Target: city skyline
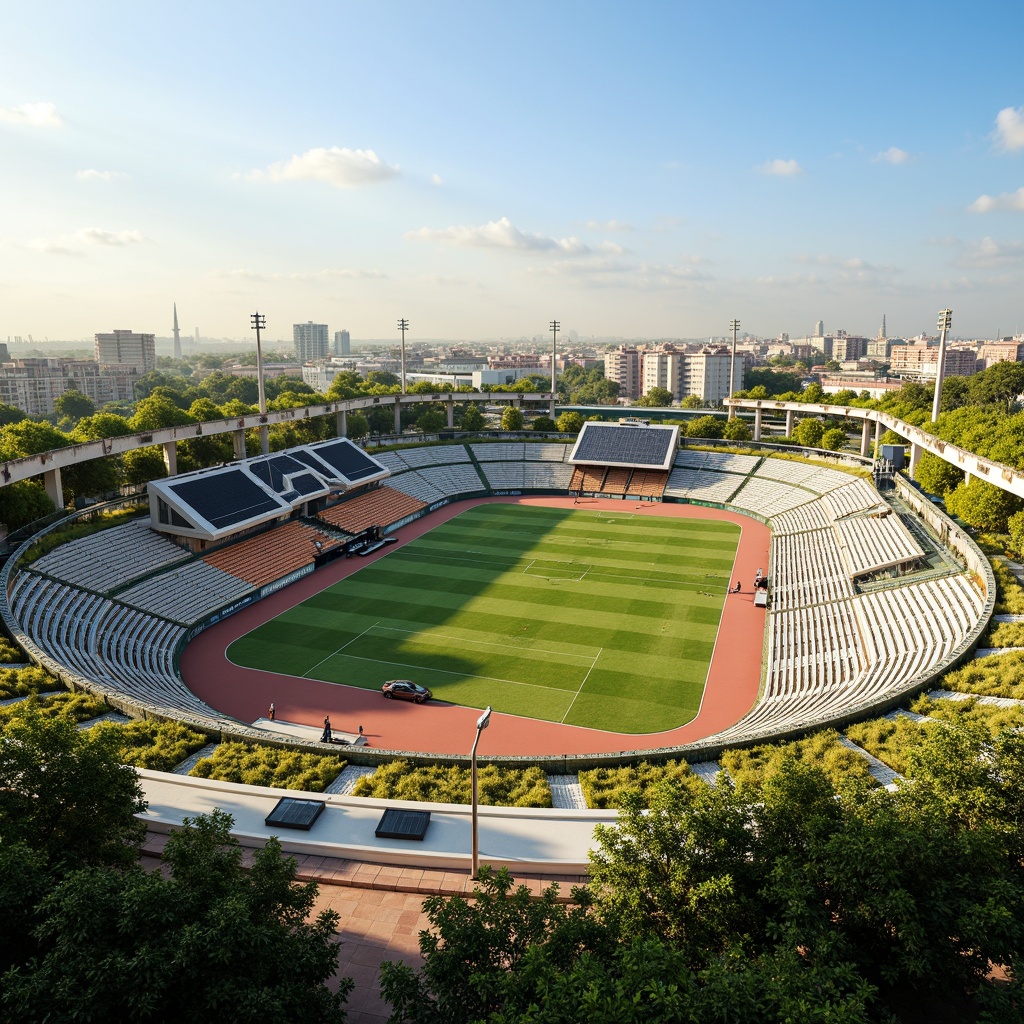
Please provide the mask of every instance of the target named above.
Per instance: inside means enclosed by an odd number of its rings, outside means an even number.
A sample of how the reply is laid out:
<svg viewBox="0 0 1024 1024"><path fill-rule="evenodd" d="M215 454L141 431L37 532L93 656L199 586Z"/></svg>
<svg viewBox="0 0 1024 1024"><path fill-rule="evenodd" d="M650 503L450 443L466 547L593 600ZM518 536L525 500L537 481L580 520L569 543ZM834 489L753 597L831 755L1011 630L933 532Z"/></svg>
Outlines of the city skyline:
<svg viewBox="0 0 1024 1024"><path fill-rule="evenodd" d="M0 334L73 339L120 324L167 337L175 301L184 332L245 339L249 313L258 307L281 337L307 319L349 329L354 339L387 337L399 315L411 321L410 340L541 336L551 315L583 337L722 337L731 316L756 335L809 335L820 318L828 328L873 336L885 312L890 336L934 331L934 310L951 306L956 337L990 337L1024 330L1020 296L1024 261L1024 99L1014 51L1024 12L1001 5L865 4L850 12L801 3L735 5L728 14L658 3L635 11L616 4L503 5L310 4L287 10L267 4L176 5L172 16L109 0L78 10L45 0L7 13L8 56L0 72L0 184L7 199L0 235Z"/></svg>

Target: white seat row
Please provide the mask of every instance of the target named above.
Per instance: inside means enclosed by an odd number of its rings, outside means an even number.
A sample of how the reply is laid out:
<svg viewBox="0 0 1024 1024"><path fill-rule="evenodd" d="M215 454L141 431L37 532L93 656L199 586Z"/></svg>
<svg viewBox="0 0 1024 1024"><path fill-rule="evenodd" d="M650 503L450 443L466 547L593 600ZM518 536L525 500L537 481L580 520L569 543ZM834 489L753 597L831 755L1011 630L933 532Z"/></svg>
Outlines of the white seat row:
<svg viewBox="0 0 1024 1024"><path fill-rule="evenodd" d="M821 497L825 505L832 510L832 518L837 519L844 516L875 510L885 510L889 507L876 490L867 480L859 478L840 486Z"/></svg>
<svg viewBox="0 0 1024 1024"><path fill-rule="evenodd" d="M422 476L420 472L411 470L389 478L386 483L393 488L427 503L436 501L446 496L444 493Z"/></svg>
<svg viewBox="0 0 1024 1024"><path fill-rule="evenodd" d="M924 557L924 553L913 536L897 515L891 513L882 517L872 516L858 516L838 520L834 525L849 575L854 577L913 562Z"/></svg>
<svg viewBox="0 0 1024 1024"><path fill-rule="evenodd" d="M773 532L771 544L772 588L773 606L782 609L842 600L854 597L854 589L843 564L837 539L831 529L818 530L789 534Z"/></svg>
<svg viewBox="0 0 1024 1024"><path fill-rule="evenodd" d="M811 501L783 513L779 513L772 517L772 528L773 534L790 534L813 530L829 529L831 525L831 518L827 510L820 501Z"/></svg>
<svg viewBox="0 0 1024 1024"><path fill-rule="evenodd" d="M524 449L528 447L528 443L502 442L491 442L489 443L478 443L470 445L473 454L477 460L482 462L499 461L520 461L524 459Z"/></svg>
<svg viewBox="0 0 1024 1024"><path fill-rule="evenodd" d="M36 561L32 568L89 589L106 592L158 567L187 559L190 554L171 541L151 529L148 518L131 522L63 544Z"/></svg>
<svg viewBox="0 0 1024 1024"><path fill-rule="evenodd" d="M426 466L465 463L470 462L470 457L464 445L434 445L418 448L404 449L396 453L400 459L407 467L416 469Z"/></svg>
<svg viewBox="0 0 1024 1024"><path fill-rule="evenodd" d="M574 446L558 443L548 443L527 443L523 445L524 457L527 461L558 462L563 462Z"/></svg>
<svg viewBox="0 0 1024 1024"><path fill-rule="evenodd" d="M674 468L671 472L664 492L666 496L695 500L727 503L743 482L745 478L736 474L728 473L710 472L689 468Z"/></svg>
<svg viewBox="0 0 1024 1024"><path fill-rule="evenodd" d="M674 463L675 467L697 469L710 469L720 472L727 472L748 475L757 465L761 461L761 457L741 455L732 453L684 449L676 452Z"/></svg>
<svg viewBox="0 0 1024 1024"><path fill-rule="evenodd" d="M478 492L485 489L485 485L481 480L476 468L471 464L467 463L426 468L419 471L421 477L443 494L454 497L459 494Z"/></svg>
<svg viewBox="0 0 1024 1024"><path fill-rule="evenodd" d="M813 464L800 462L784 458L769 458L764 460L757 470L757 476L785 482L804 487L818 494L823 494L849 483L854 479L850 474Z"/></svg>
<svg viewBox="0 0 1024 1024"><path fill-rule="evenodd" d="M245 581L200 560L164 572L118 594L118 600L154 614L185 624L192 624L250 591L253 587Z"/></svg>
<svg viewBox="0 0 1024 1024"><path fill-rule="evenodd" d="M780 482L762 478L757 474L748 477L738 493L732 497L730 503L740 508L752 511L769 518L817 499L816 495L806 490Z"/></svg>

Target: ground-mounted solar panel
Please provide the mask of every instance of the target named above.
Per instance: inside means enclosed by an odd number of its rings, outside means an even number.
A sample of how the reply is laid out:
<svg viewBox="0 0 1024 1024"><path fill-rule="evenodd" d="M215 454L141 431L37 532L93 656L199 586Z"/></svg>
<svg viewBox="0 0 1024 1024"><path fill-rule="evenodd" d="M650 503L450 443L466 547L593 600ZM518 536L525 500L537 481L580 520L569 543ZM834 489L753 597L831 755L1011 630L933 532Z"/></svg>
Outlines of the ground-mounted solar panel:
<svg viewBox="0 0 1024 1024"><path fill-rule="evenodd" d="M168 482L164 485L173 495L193 509L197 515L218 530L268 514L282 511L282 503L274 494L270 493L238 468L233 468L226 471L203 475L175 482Z"/></svg>
<svg viewBox="0 0 1024 1024"><path fill-rule="evenodd" d="M430 822L430 812L391 808L386 810L379 822L375 831L376 837L393 839L422 841Z"/></svg>
<svg viewBox="0 0 1024 1024"><path fill-rule="evenodd" d="M678 441L678 426L626 425L586 422L568 461L575 464L667 470L671 467Z"/></svg>
<svg viewBox="0 0 1024 1024"><path fill-rule="evenodd" d="M324 809L325 803L321 800L315 800L286 797L279 800L271 812L265 819L265 826L309 831Z"/></svg>
<svg viewBox="0 0 1024 1024"><path fill-rule="evenodd" d="M315 445L309 446L316 456L335 469L346 481L353 483L387 475L387 470L347 439L340 438Z"/></svg>

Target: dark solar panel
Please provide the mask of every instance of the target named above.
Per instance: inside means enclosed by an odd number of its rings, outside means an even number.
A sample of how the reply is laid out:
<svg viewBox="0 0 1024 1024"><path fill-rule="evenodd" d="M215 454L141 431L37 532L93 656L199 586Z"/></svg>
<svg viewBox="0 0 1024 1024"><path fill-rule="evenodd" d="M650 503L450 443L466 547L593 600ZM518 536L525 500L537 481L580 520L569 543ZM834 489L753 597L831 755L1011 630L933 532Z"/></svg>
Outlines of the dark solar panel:
<svg viewBox="0 0 1024 1024"><path fill-rule="evenodd" d="M412 840L422 841L430 822L430 812L424 811L397 809L387 809L381 819L375 831L376 837L381 838Z"/></svg>
<svg viewBox="0 0 1024 1024"><path fill-rule="evenodd" d="M317 456L327 462L351 482L382 472L382 468L368 457L357 447L343 438L317 446L314 450Z"/></svg>
<svg viewBox="0 0 1024 1024"><path fill-rule="evenodd" d="M587 424L572 455L572 461L639 466L661 467L665 464L677 434L671 429L636 426L600 426Z"/></svg>
<svg viewBox="0 0 1024 1024"><path fill-rule="evenodd" d="M281 798L270 813L265 819L265 826L270 827L276 827L309 831L324 809L324 801L292 798Z"/></svg>
<svg viewBox="0 0 1024 1024"><path fill-rule="evenodd" d="M295 460L312 469L318 473L330 479L336 479L337 470L331 465L317 456L314 452L304 449L298 449L293 452L292 456Z"/></svg>
<svg viewBox="0 0 1024 1024"><path fill-rule="evenodd" d="M303 465L288 455L281 454L264 459L251 461L247 464L250 471L274 490L280 493L287 488L284 477L302 470Z"/></svg>
<svg viewBox="0 0 1024 1024"><path fill-rule="evenodd" d="M322 493L326 490L325 486L322 481L311 473L301 473L290 478L291 489L301 495L308 495Z"/></svg>
<svg viewBox="0 0 1024 1024"><path fill-rule="evenodd" d="M281 504L239 470L232 470L169 484L168 488L214 527L221 528L242 522L265 513L281 510Z"/></svg>

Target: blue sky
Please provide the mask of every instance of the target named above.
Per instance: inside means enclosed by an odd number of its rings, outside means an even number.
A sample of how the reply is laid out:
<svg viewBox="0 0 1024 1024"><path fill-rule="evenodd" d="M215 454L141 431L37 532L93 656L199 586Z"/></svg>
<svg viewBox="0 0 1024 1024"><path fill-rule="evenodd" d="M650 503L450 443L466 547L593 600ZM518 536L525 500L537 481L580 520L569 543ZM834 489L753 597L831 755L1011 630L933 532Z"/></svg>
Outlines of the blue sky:
<svg viewBox="0 0 1024 1024"><path fill-rule="evenodd" d="M891 336L933 329L936 309L952 306L955 335L984 337L1024 330L1024 81L1019 62L1024 6L1010 3L537 3L193 3L15 1L5 9L0 86L0 334L73 339L121 326L167 334L174 300L185 332L245 338L249 312L266 312L271 337L290 337L291 323L312 319L364 339L390 336L399 315L412 321L412 337L473 339L543 334L553 316L582 335L653 337L724 334L732 316L757 334L808 334L819 317L830 328L873 334L885 312Z"/></svg>

